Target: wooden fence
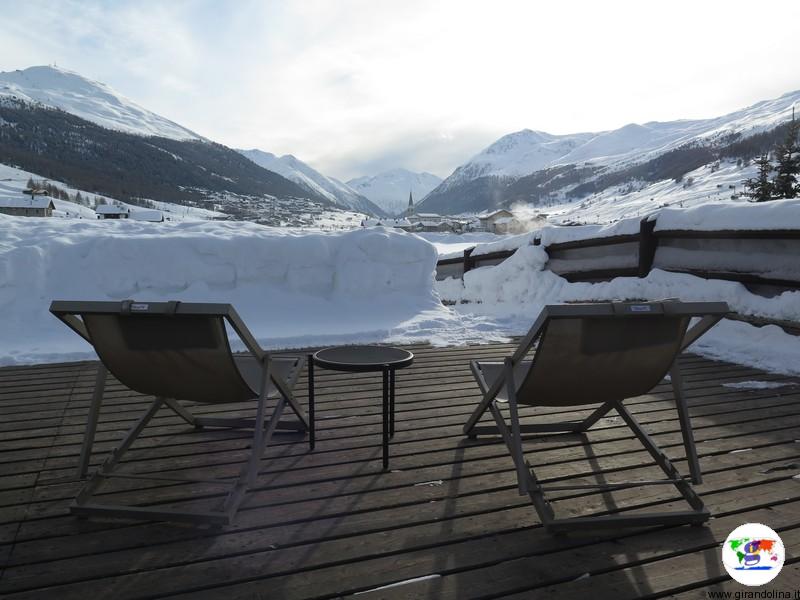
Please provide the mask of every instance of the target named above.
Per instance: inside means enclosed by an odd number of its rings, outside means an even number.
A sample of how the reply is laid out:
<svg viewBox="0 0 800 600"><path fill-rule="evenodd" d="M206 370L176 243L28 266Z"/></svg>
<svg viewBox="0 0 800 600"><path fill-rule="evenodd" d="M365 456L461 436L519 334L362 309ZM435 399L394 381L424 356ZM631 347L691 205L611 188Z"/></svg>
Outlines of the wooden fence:
<svg viewBox="0 0 800 600"><path fill-rule="evenodd" d="M711 231L689 230L657 230L657 220L643 219L637 233L554 243L545 246L549 259L545 267L570 281L602 281L621 276L645 277L655 268L672 272L686 273L709 279L719 279L741 282L753 291L765 295L773 295L786 290L800 289L800 230L735 230ZM451 277L462 278L463 274L475 268L498 264L512 255L516 250L506 250L474 255L474 247L464 251L463 256L439 260L437 267L437 280ZM533 245L541 245L541 238L533 238Z"/></svg>

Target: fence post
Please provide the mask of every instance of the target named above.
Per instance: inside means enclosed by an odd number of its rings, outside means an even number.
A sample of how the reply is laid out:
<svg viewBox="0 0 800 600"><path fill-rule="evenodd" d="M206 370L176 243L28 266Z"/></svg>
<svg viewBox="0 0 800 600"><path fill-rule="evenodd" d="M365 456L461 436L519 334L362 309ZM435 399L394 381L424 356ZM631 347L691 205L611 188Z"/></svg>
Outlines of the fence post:
<svg viewBox="0 0 800 600"><path fill-rule="evenodd" d="M474 267L474 261L471 257L471 253L475 250L475 246L468 248L463 251L464 255L463 269L463 273L466 273Z"/></svg>
<svg viewBox="0 0 800 600"><path fill-rule="evenodd" d="M654 229L656 225L656 219L650 220L645 218L640 223L639 244L638 277L643 278L647 276L652 268L654 258L658 243L658 239L654 233Z"/></svg>

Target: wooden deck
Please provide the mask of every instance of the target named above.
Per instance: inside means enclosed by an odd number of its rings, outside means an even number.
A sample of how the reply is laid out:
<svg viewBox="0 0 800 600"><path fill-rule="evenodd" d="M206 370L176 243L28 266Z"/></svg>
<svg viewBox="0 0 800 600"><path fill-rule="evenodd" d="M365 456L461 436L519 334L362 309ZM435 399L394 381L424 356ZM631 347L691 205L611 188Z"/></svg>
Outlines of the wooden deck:
<svg viewBox="0 0 800 600"><path fill-rule="evenodd" d="M513 465L499 439L465 440L460 429L479 397L468 368L468 358L504 356L512 346L500 344L443 350L415 345L416 363L397 375L397 433L391 446L390 472L381 472L379 376L318 371L317 384L318 443L313 455L297 436L282 437L269 450L256 487L233 526L219 531L159 523L77 520L65 510L78 488L74 472L97 364L81 363L0 368L0 595L10 598L87 599L123 598L248 599L360 598L615 598L653 597L708 598L707 592L746 589L730 581L719 560L719 545L733 528L747 521L763 522L778 530L787 548L787 565L769 590L800 591L800 387L796 380L688 355L682 358L705 483L697 488L715 517L705 528L674 527L552 537L544 532L528 499L517 495ZM607 480L654 475L644 451L618 417L603 419L590 434L591 448L575 435L541 436L529 440L540 477L579 483L594 473ZM190 432L168 411L161 412L128 457L138 473L169 472L231 477L236 474L248 442L247 432ZM674 490L661 486L607 493L561 493L554 505L559 515L683 506ZM219 498L219 490L207 485L121 480L109 489L108 501L209 506ZM666 383L627 404L666 452L678 460L683 456L677 420ZM97 463L138 416L147 400L110 381L92 462ZM753 379L788 382L779 389L741 390L721 385ZM551 419L576 418L585 413L538 410ZM307 397L305 376L297 389L300 399Z"/></svg>

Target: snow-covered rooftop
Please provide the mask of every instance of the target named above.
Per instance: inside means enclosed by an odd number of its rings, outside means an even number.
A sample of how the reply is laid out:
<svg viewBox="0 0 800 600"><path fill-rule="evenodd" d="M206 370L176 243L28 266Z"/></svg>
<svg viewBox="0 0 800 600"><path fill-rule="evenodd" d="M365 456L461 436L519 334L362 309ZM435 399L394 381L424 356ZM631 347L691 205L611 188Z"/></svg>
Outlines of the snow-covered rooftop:
<svg viewBox="0 0 800 600"><path fill-rule="evenodd" d="M52 200L47 196L34 196L34 198L16 197L6 197L0 196L0 207L9 208L30 208L45 209L49 207L52 208L54 207Z"/></svg>
<svg viewBox="0 0 800 600"><path fill-rule="evenodd" d="M160 210L150 209L136 209L130 211L130 218L139 221L156 222L160 222L164 220L164 215Z"/></svg>
<svg viewBox="0 0 800 600"><path fill-rule="evenodd" d="M130 209L112 204L102 204L97 206L95 210L97 214L101 214L105 215L112 214L126 214L130 213Z"/></svg>

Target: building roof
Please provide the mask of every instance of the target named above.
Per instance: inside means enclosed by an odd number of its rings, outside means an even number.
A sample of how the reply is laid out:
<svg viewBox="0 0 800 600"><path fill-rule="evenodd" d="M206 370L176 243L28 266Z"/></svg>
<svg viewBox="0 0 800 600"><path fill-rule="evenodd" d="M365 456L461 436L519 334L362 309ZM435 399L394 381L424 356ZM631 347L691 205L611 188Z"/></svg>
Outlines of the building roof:
<svg viewBox="0 0 800 600"><path fill-rule="evenodd" d="M49 208L54 209L55 207L51 199L46 196L36 196L32 199L23 197L0 197L0 208L28 208L45 209Z"/></svg>
<svg viewBox="0 0 800 600"><path fill-rule="evenodd" d="M111 204L100 204L95 209L96 214L128 214L130 211L130 209Z"/></svg>
<svg viewBox="0 0 800 600"><path fill-rule="evenodd" d="M498 216L496 215L504 214L512 218L513 214L509 210L501 209L484 215L479 216L479 220L486 220Z"/></svg>
<svg viewBox="0 0 800 600"><path fill-rule="evenodd" d="M130 216L133 220L153 222L162 222L164 218L162 211L154 209L138 209L130 211Z"/></svg>

